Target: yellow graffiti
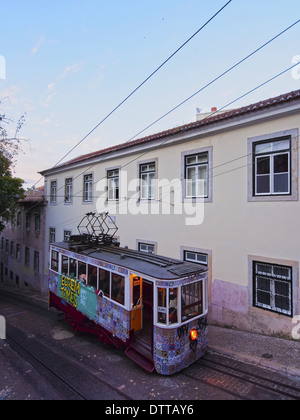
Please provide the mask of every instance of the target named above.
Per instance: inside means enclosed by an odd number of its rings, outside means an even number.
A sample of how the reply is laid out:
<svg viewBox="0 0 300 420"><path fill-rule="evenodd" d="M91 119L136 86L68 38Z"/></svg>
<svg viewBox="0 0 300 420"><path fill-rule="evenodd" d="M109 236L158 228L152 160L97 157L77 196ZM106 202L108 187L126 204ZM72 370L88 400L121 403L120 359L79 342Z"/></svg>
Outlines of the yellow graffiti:
<svg viewBox="0 0 300 420"><path fill-rule="evenodd" d="M80 282L77 281L73 279L70 279L66 277L62 276L61 279L61 286L60 291L61 289L61 295L62 299L66 301L76 308L77 308L78 303L77 298L80 294Z"/></svg>

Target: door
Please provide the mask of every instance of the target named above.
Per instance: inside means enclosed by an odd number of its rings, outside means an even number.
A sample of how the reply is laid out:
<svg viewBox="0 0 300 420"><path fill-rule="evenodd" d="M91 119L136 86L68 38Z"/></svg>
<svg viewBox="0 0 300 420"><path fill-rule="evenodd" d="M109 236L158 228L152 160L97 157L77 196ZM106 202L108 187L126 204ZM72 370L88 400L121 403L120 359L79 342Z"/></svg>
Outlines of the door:
<svg viewBox="0 0 300 420"><path fill-rule="evenodd" d="M131 300L132 305L131 320L131 329L137 332L143 329L143 314L142 316L143 311L143 278L133 275L130 276L131 293L132 301Z"/></svg>

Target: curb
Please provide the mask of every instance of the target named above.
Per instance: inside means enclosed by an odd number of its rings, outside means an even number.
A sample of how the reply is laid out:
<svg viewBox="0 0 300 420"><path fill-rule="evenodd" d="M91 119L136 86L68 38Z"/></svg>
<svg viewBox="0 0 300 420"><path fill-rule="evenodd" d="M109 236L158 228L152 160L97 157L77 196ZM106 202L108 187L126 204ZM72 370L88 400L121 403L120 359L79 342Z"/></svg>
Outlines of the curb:
<svg viewBox="0 0 300 420"><path fill-rule="evenodd" d="M261 357L257 357L249 355L244 353L226 350L224 348L216 346L208 346L208 352L215 355L220 356L224 356L228 358L233 360L238 361L249 364L249 365L261 367L269 370L273 372L280 373L294 377L298 379L300 378L300 369L287 366L279 363L273 360L266 360Z"/></svg>

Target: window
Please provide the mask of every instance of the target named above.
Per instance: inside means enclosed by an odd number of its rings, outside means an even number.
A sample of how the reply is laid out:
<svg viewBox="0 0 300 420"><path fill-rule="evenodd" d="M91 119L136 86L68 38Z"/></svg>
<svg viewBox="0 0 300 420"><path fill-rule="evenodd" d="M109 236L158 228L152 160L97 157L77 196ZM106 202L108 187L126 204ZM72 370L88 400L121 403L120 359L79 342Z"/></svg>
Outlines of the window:
<svg viewBox="0 0 300 420"><path fill-rule="evenodd" d="M98 271L97 267L89 265L88 266L88 286L90 286L94 288L95 289L97 289L98 279Z"/></svg>
<svg viewBox="0 0 300 420"><path fill-rule="evenodd" d="M55 243L56 239L56 229L54 228L50 228L49 231L49 241L50 245L51 243Z"/></svg>
<svg viewBox="0 0 300 420"><path fill-rule="evenodd" d="M11 241L10 248L10 256L13 257L14 255L14 243L15 242Z"/></svg>
<svg viewBox="0 0 300 420"><path fill-rule="evenodd" d="M86 284L87 276L87 265L85 263L78 261L78 280L79 280Z"/></svg>
<svg viewBox="0 0 300 420"><path fill-rule="evenodd" d="M102 269L99 269L99 290L103 292L106 297L110 297L110 272L107 271Z"/></svg>
<svg viewBox="0 0 300 420"><path fill-rule="evenodd" d="M39 259L39 253L40 252L36 251L34 253L34 270L37 272L39 272L39 264L40 266Z"/></svg>
<svg viewBox="0 0 300 420"><path fill-rule="evenodd" d="M299 129L285 129L287 130L249 138L248 139L248 183L248 202L266 202L295 201L299 200Z"/></svg>
<svg viewBox="0 0 300 420"><path fill-rule="evenodd" d="M40 215L41 214L37 213L35 215L35 232L38 233L40 232L40 221L41 223Z"/></svg>
<svg viewBox="0 0 300 420"><path fill-rule="evenodd" d="M71 238L72 233L71 231L65 230L64 233L64 242L69 242L70 236Z"/></svg>
<svg viewBox="0 0 300 420"><path fill-rule="evenodd" d="M291 193L291 141L289 137L288 139L275 140L270 142L254 143L254 169L255 191L255 195L287 195Z"/></svg>
<svg viewBox="0 0 300 420"><path fill-rule="evenodd" d="M73 197L73 179L71 178L69 178L65 180L65 203L69 203L68 204L72 203Z"/></svg>
<svg viewBox="0 0 300 420"><path fill-rule="evenodd" d="M182 322L192 319L203 313L203 282L202 281L191 284L182 287L181 295L182 303Z"/></svg>
<svg viewBox="0 0 300 420"><path fill-rule="evenodd" d="M254 285L254 306L292 317L292 298L293 294L292 287L292 267L278 265L260 262L254 262L254 267L253 269L254 277L253 281Z"/></svg>
<svg viewBox="0 0 300 420"><path fill-rule="evenodd" d="M56 203L57 199L57 181L51 181L50 188L50 203Z"/></svg>
<svg viewBox="0 0 300 420"><path fill-rule="evenodd" d="M208 198L208 177L209 171L208 152L203 153L187 156L185 158L185 171L186 189L185 187L186 194L186 198Z"/></svg>
<svg viewBox="0 0 300 420"><path fill-rule="evenodd" d="M16 259L19 260L21 259L21 253L20 244L16 244Z"/></svg>
<svg viewBox="0 0 300 420"><path fill-rule="evenodd" d="M30 212L26 212L25 219L25 224L26 230L30 230L31 226L31 214Z"/></svg>
<svg viewBox="0 0 300 420"><path fill-rule="evenodd" d="M21 213L19 210L17 213L17 227L21 227Z"/></svg>
<svg viewBox="0 0 300 420"><path fill-rule="evenodd" d="M123 276L116 274L112 273L112 282L111 299L123 305L125 304L125 279Z"/></svg>
<svg viewBox="0 0 300 420"><path fill-rule="evenodd" d="M208 255L206 254L189 251L184 251L184 260L187 261L197 263L203 265L208 266Z"/></svg>
<svg viewBox="0 0 300 420"><path fill-rule="evenodd" d="M158 322L162 324L169 325L178 323L178 300L179 288L172 288L168 289L164 288L158 288Z"/></svg>
<svg viewBox="0 0 300 420"><path fill-rule="evenodd" d="M156 166L155 162L151 162L153 163L144 164L140 165L140 171L141 193L141 199L146 199L151 200L155 199L156 191Z"/></svg>
<svg viewBox="0 0 300 420"><path fill-rule="evenodd" d="M28 247L25 247L25 265L28 266L30 265L30 251Z"/></svg>
<svg viewBox="0 0 300 420"><path fill-rule="evenodd" d="M119 169L114 170L108 171L107 175L108 181L108 199L109 201L114 200L119 200Z"/></svg>
<svg viewBox="0 0 300 420"><path fill-rule="evenodd" d="M155 254L155 245L148 244L144 243L139 243L138 246L139 251L145 252L146 253Z"/></svg>
<svg viewBox="0 0 300 420"><path fill-rule="evenodd" d="M68 277L69 273L69 258L65 256L62 256L61 267L61 274L64 276Z"/></svg>
<svg viewBox="0 0 300 420"><path fill-rule="evenodd" d="M84 192L83 201L86 202L92 202L93 198L93 175L91 174L84 176Z"/></svg>
<svg viewBox="0 0 300 420"><path fill-rule="evenodd" d="M69 263L69 277L72 279L76 279L77 277L77 260L70 258Z"/></svg>
<svg viewBox="0 0 300 420"><path fill-rule="evenodd" d="M52 270L58 273L59 269L59 253L56 251L52 251L51 258L51 270Z"/></svg>

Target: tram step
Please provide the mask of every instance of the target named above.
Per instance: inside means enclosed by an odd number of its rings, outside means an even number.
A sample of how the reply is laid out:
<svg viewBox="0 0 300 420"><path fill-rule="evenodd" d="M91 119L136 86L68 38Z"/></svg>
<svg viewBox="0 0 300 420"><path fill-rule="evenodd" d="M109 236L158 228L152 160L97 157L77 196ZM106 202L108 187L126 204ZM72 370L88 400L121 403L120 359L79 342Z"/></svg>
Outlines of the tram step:
<svg viewBox="0 0 300 420"><path fill-rule="evenodd" d="M153 361L149 359L149 358L133 347L132 348L131 346L126 349L125 353L131 360L137 364L142 368L149 373L153 373L155 369Z"/></svg>

